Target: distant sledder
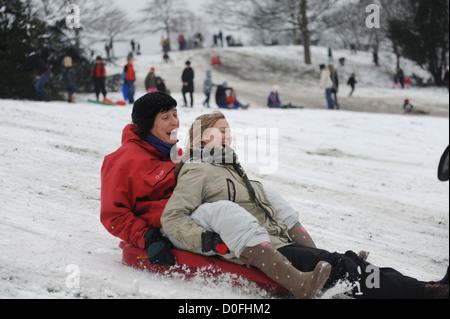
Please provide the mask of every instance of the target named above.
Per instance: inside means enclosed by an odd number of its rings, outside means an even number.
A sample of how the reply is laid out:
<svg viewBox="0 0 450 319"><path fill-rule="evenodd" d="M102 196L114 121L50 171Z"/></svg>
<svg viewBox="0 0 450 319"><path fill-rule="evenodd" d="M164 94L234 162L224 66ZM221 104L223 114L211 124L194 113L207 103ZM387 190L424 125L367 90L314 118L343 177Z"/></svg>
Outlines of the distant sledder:
<svg viewBox="0 0 450 319"><path fill-rule="evenodd" d="M403 106L404 114L421 115L426 115L430 113L425 111L415 109L413 105L411 104L409 99L405 99Z"/></svg>
<svg viewBox="0 0 450 319"><path fill-rule="evenodd" d="M274 86L268 98L268 107L271 108L291 109L301 109L304 107L300 106L293 106L292 103L284 104L281 101L279 95L279 90L278 86Z"/></svg>

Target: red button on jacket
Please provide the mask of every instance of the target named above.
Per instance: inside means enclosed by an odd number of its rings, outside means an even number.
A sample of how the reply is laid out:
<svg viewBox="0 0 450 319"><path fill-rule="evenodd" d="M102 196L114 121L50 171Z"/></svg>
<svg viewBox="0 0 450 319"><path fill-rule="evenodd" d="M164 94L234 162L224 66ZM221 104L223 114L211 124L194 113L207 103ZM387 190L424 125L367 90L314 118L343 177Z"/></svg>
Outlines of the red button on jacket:
<svg viewBox="0 0 450 319"><path fill-rule="evenodd" d="M115 152L105 157L101 173L101 208L100 219L105 228L113 235L136 247L145 248L145 242L144 235L150 227L161 228L161 216L168 200L172 194L176 184L174 172L177 164L171 161L170 157L161 153L145 141L143 141L132 132L133 125L129 125L123 130L122 146Z"/></svg>

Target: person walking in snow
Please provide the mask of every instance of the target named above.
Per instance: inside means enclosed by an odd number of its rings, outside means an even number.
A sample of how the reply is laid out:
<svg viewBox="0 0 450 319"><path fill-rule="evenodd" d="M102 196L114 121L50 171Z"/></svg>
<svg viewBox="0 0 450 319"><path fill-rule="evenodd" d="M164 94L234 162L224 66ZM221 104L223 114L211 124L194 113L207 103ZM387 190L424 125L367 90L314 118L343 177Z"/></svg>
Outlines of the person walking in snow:
<svg viewBox="0 0 450 319"><path fill-rule="evenodd" d="M73 69L73 64L72 59L70 56L66 56L63 61L64 70L63 73L63 80L66 88L68 92L68 101L69 103L73 103L73 94L75 93L76 89L76 75L74 70Z"/></svg>
<svg viewBox="0 0 450 319"><path fill-rule="evenodd" d="M404 80L405 79L404 72L401 68L398 68L396 73L397 77L402 89L406 88L405 87Z"/></svg>
<svg viewBox="0 0 450 319"><path fill-rule="evenodd" d="M210 108L210 104L209 104L212 87L216 86L215 85L212 80L212 73L209 69L206 73L206 77L204 81L203 90L203 91L206 96L206 98L204 102L203 101L203 106Z"/></svg>
<svg viewBox="0 0 450 319"><path fill-rule="evenodd" d="M128 58L128 62L127 63L124 67L123 76L127 87L129 104L133 104L134 102L135 86L136 77L135 72L133 66L133 62L134 60L132 55L131 54Z"/></svg>
<svg viewBox="0 0 450 319"><path fill-rule="evenodd" d="M192 251L212 252L224 256L234 254L230 261L258 268L270 278L284 287L298 299L314 298L323 288L328 289L340 281L346 280L351 283L350 290L345 294L357 299L433 299L448 298L448 276L439 282L424 282L405 276L391 268L379 268L369 263L350 250L345 253L334 253L293 242L286 224L279 219L279 210L272 202L261 183L251 181L241 165L235 152L230 147L232 140L229 124L222 113L218 112L213 114L206 114L196 119L189 132L189 148L185 150L185 155L176 169L177 186L166 205L161 218L161 222L164 233L172 239L176 248ZM212 204L221 205L223 210L212 212L207 207ZM375 271L380 284L373 288L371 278Z"/></svg>
<svg viewBox="0 0 450 319"><path fill-rule="evenodd" d="M193 94L194 90L194 75L195 77L194 71L191 66L191 62L190 61L186 61L185 66L185 68L182 74L182 83L183 81L182 91L184 102L184 106L187 107L187 103L186 94L189 93L190 95L190 106L192 109L194 102Z"/></svg>
<svg viewBox="0 0 450 319"><path fill-rule="evenodd" d="M319 84L320 88L325 90L325 95L328 109L334 109L336 104L337 104L335 100L333 100L331 95L334 85L334 84L331 78L330 70L323 64L319 66L321 71L320 74L320 80Z"/></svg>
<svg viewBox="0 0 450 319"><path fill-rule="evenodd" d="M349 95L349 97L352 97L353 94L355 89L355 86L357 82L355 78L355 74L353 72L347 82L347 86L348 84L351 88L351 91Z"/></svg>
<svg viewBox="0 0 450 319"><path fill-rule="evenodd" d="M102 93L104 98L105 99L107 95L106 88L105 90L105 85L106 69L101 57L97 56L95 63L92 67L91 69L91 73L90 74L93 80L95 93L96 95L96 100L99 101L99 97L100 93Z"/></svg>
<svg viewBox="0 0 450 319"><path fill-rule="evenodd" d="M339 78L337 70L331 65L329 67L330 72L330 76L333 83L333 87L331 91L332 97L334 94L334 98L335 104L336 109L339 109L338 97L337 96L339 89Z"/></svg>

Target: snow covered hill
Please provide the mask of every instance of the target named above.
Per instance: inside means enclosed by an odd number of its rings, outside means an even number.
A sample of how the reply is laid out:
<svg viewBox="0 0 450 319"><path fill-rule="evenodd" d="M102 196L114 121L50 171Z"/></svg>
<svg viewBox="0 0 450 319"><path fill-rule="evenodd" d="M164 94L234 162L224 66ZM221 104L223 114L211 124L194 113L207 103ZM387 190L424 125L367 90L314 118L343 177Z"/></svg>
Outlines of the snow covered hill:
<svg viewBox="0 0 450 319"><path fill-rule="evenodd" d="M360 51L355 55L346 50L333 50L334 61L329 61L327 47L312 47L313 65L303 64L303 46L275 46L271 47L250 47L195 50L170 53L171 60L170 64L163 63L162 54L135 57L135 68L137 72L137 85L139 90L144 91L144 80L151 67L156 67L156 75L163 77L171 91L177 93L181 91L181 76L185 61L190 60L195 73L195 87L199 104L204 100L203 83L207 69L213 71L213 81L217 84L227 81L238 92L238 97L244 104L251 103L252 108L266 107L268 95L274 85L280 86L282 101L310 108L322 109L326 107L324 92L318 86L320 64L333 64L338 71L340 84L339 99L342 109L356 111L401 114L404 99L408 98L417 109L424 110L436 116L449 116L448 91L444 88L428 88L408 87L404 90L392 88L392 75L395 71L395 56L387 52L380 53L380 67L373 66L371 53ZM427 73L410 61L402 59L402 68L408 78L415 74L425 79L430 78ZM348 78L354 72L358 83L353 98L347 98L351 88L346 85ZM108 74L121 74L125 59L123 58L114 65L107 65ZM211 67L210 62L213 56L220 56L224 65ZM342 57L346 58L345 66L341 66L337 60Z"/></svg>
<svg viewBox="0 0 450 319"><path fill-rule="evenodd" d="M264 73L262 62L252 66L242 64L242 70L256 70L251 79L237 75L235 71L214 69L214 81L226 80L241 91L242 100L252 103L252 108L246 111L225 111L234 132L246 135L245 144L235 145L251 178L260 180L266 185L279 190L298 210L302 221L320 247L333 251L366 250L371 252L369 259L374 265L393 267L408 275L424 280L441 279L449 263L449 184L437 181L436 172L440 156L449 142L449 116L414 116L347 111L326 111L322 105L322 93L313 85L315 66L304 79L291 79L285 87L296 87L298 91L292 92L292 102L306 102L310 92L314 105L308 103L303 110L271 110L263 107L269 87L282 81L283 77ZM225 279L213 282L198 278L190 281L142 272L122 265L118 239L111 236L100 223L100 171L104 156L119 148L123 127L130 122L131 106L113 107L95 105L85 102L90 96L77 94L77 103L0 100L0 246L0 298L199 298L267 298L266 294L252 285L235 288ZM177 100L181 102L180 79L184 61L189 58L197 72L196 104L193 109L178 108L182 124L179 138L183 141L189 126L196 117L208 111L202 107L201 81L212 51L172 53L173 64L164 65L159 55L136 58L138 78L143 80L148 69L152 66L166 79ZM286 47L281 50L253 48L229 49L220 53L225 63L249 57L244 61L267 61L267 55L281 60L296 52L296 48ZM373 83L361 75L360 99L381 106L388 100L398 100L398 107L389 113L401 113L402 92L391 90L390 83L376 85L375 94L370 87ZM441 89L408 89L410 100L431 100L437 107L444 104L448 113L448 95ZM268 149L260 149L256 139L263 134L273 137ZM259 150L260 157L245 156ZM109 96L115 100L121 97L118 92ZM79 273L79 285L71 279ZM304 73L299 65L296 71L282 71ZM234 141L244 141L238 134ZM137 95L143 94L141 83ZM271 168L261 172L261 167Z"/></svg>

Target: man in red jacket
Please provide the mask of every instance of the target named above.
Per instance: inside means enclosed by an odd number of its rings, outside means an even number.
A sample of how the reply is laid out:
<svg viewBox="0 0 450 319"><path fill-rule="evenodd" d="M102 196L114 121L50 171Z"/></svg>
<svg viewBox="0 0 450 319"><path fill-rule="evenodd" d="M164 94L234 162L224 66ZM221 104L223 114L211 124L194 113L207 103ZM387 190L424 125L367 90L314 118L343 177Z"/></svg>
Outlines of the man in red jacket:
<svg viewBox="0 0 450 319"><path fill-rule="evenodd" d="M173 265L176 261L170 251L171 243L160 234L161 223L160 219L167 202L171 196L176 184L174 171L177 164L171 160L171 151L177 152L177 130L180 124L177 113L177 102L170 96L160 92L146 94L135 102L132 115L133 124L127 125L123 131L122 146L115 152L105 157L101 173L101 210L100 219L105 228L113 235L136 247L146 248L149 254L149 258L152 263Z"/></svg>
<svg viewBox="0 0 450 319"><path fill-rule="evenodd" d="M106 72L105 65L102 60L101 56L97 56L95 64L92 66L91 70L91 74L90 74L93 79L95 92L97 101L99 100L99 96L101 92L102 93L105 99L106 97L105 80Z"/></svg>
<svg viewBox="0 0 450 319"><path fill-rule="evenodd" d="M128 91L128 95L129 103L131 104L135 103L134 102L135 84L136 78L135 72L133 67L133 63L134 59L131 55L128 57L128 61L124 68L124 73L123 71L125 83L127 84Z"/></svg>

